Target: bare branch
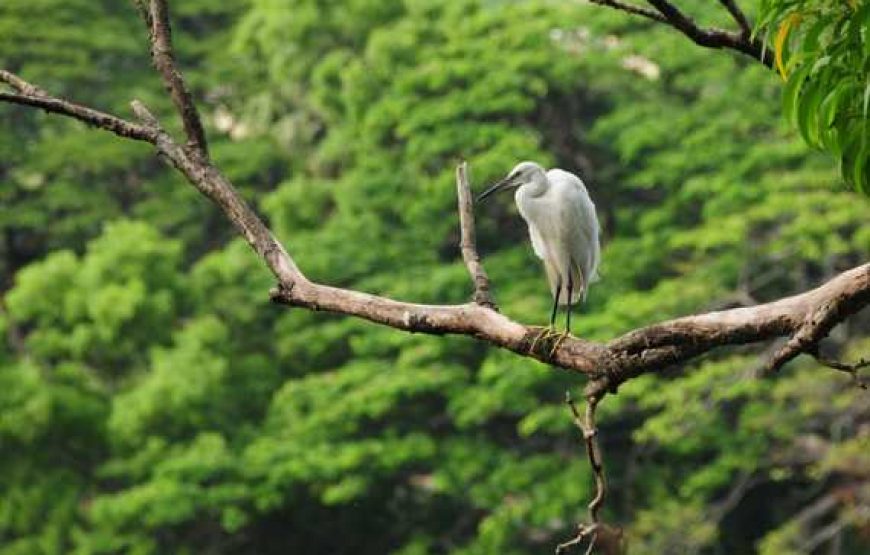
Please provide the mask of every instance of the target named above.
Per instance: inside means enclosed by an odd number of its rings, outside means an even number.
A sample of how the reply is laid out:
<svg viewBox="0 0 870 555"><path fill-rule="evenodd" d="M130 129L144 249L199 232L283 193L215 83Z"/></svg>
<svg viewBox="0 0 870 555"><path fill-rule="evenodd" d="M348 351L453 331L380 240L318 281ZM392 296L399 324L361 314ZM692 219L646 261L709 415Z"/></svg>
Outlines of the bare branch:
<svg viewBox="0 0 870 555"><path fill-rule="evenodd" d="M595 477L596 491L595 496L588 506L590 519L595 523L599 522L599 512L604 502L607 490L603 464L597 439L597 430L595 420L595 414L597 405L601 398L594 394L587 397L587 403L585 413L585 421L581 419L579 412L570 394L566 394L566 401L571 411L574 423L581 433L585 442L588 458Z"/></svg>
<svg viewBox="0 0 870 555"><path fill-rule="evenodd" d="M744 344L801 334L800 347L805 352L826 335L835 324L860 311L870 303L870 262L840 274L816 289L769 303L686 317L634 330L606 344L618 363L610 369L612 385L617 385L638 374L655 370L690 359L717 346ZM806 333L808 322L814 322L811 333ZM622 372L626 367L631 369L628 373Z"/></svg>
<svg viewBox="0 0 870 555"><path fill-rule="evenodd" d="M810 354L812 354L817 361L821 364L834 369L846 372L853 373L860 369L870 366L870 359L865 359L863 358L854 363L845 363L824 357L816 351L815 352L811 351Z"/></svg>
<svg viewBox="0 0 870 555"><path fill-rule="evenodd" d="M473 209L473 203L468 176L467 163L463 161L457 166L456 177L461 238L460 245L461 254L474 284L474 291L473 300L477 304L498 310L491 296L489 279L481 262L476 245L475 223Z"/></svg>
<svg viewBox="0 0 870 555"><path fill-rule="evenodd" d="M156 139L156 133L154 129L128 121L113 115L62 99L50 96L40 88L25 81L16 75L4 70L0 70L0 81L5 82L15 89L21 91L21 94L4 92L0 92L0 102L9 103L38 108L50 113L58 114L70 117L91 126L103 129L125 138L155 143Z"/></svg>
<svg viewBox="0 0 870 555"><path fill-rule="evenodd" d="M588 458L595 478L596 493L588 507L590 522L578 524L576 536L556 547L556 555L562 553L588 539L587 555L595 549L603 553L616 555L624 552L623 534L621 529L601 522L599 514L607 492L607 486L604 467L598 442L595 416L596 408L602 397L598 392L586 390L586 401L585 418L581 416L569 392L566 392L566 402L571 412L573 422L580 431L584 441Z"/></svg>
<svg viewBox="0 0 870 555"><path fill-rule="evenodd" d="M726 9L734 20L738 25L744 37L749 37L752 33L752 27L745 14L736 3L735 0L719 0L720 2Z"/></svg>
<svg viewBox="0 0 870 555"><path fill-rule="evenodd" d="M773 56L760 40L751 38L751 26L743 13L732 0L719 0L739 25L741 30L737 32L711 27L707 28L702 27L668 0L646 0L656 9L653 10L618 0L588 0L593 3L649 19L669 26L679 31L697 44L704 47L729 49L748 55L769 68L773 68Z"/></svg>
<svg viewBox="0 0 870 555"><path fill-rule="evenodd" d="M845 363L825 357L820 353L818 345L815 345L806 352L814 357L818 363L829 368L843 372L850 375L855 385L862 389L868 389L868 385L859 375L858 371L866 367L870 367L870 359L861 359L854 363Z"/></svg>
<svg viewBox="0 0 870 555"><path fill-rule="evenodd" d="M851 314L849 298L841 295L818 304L806 313L804 320L786 344L774 354L768 366L768 371L774 371L800 354L815 350L820 340L827 336L831 329L846 317L841 313ZM870 282L870 277L865 276L867 281ZM865 293L866 298L870 293Z"/></svg>
<svg viewBox="0 0 870 555"><path fill-rule="evenodd" d="M276 276L279 285L271 293L273 300L288 305L354 316L409 332L467 335L522 355L585 374L594 380L589 384L598 395L614 390L623 382L635 376L685 362L718 346L747 344L782 337L792 337L799 348L796 352L807 352L836 324L870 304L870 263L843 273L815 290L767 304L685 317L635 330L606 344L568 337L549 353L529 349L542 328L520 324L483 305L471 303L451 306L414 304L312 282L306 279L282 245L274 237L266 225L243 200L228 179L197 150L179 146L140 104L135 110L144 124L136 124L90 108L50 96L8 72L1 72L0 77L14 89L40 93L36 95L3 93L0 100L39 108L76 119L126 138L150 142L197 189L215 203Z"/></svg>
<svg viewBox="0 0 870 555"><path fill-rule="evenodd" d="M760 41L752 39L749 35L742 33L737 33L715 28L702 28L691 18L682 12L667 0L646 0L652 5L664 16L668 24L681 32L698 45L711 48L726 48L747 54L768 67L772 67L773 58Z"/></svg>
<svg viewBox="0 0 870 555"><path fill-rule="evenodd" d="M6 70L0 70L0 81L4 82L15 90L23 95L29 96L40 97L49 96L43 89L27 82L18 76Z"/></svg>
<svg viewBox="0 0 870 555"><path fill-rule="evenodd" d="M308 282L284 247L272 234L268 227L242 198L229 180L197 151L180 146L161 128L157 128L155 144L157 151L161 154L198 190L216 204L241 235L264 261L277 279L283 291L291 291L294 287ZM134 101L134 109L143 121L157 121L141 104Z"/></svg>
<svg viewBox="0 0 870 555"><path fill-rule="evenodd" d="M639 15L660 23L665 23L668 21L661 14L653 10L640 6L634 4L621 2L620 0L588 0L592 3L608 7L635 15Z"/></svg>
<svg viewBox="0 0 870 555"><path fill-rule="evenodd" d="M166 0L150 0L146 13L143 0L133 0L141 15L148 14L144 19L149 28L151 57L154 65L161 75L165 86L182 120L188 146L204 158L208 160L208 145L199 114L191 94L186 85L182 74L178 68L172 45L168 6Z"/></svg>
<svg viewBox="0 0 870 555"><path fill-rule="evenodd" d="M173 141L162 129L136 124L89 108L51 97L35 97L4 93L0 100L36 107L71 117L127 138L150 142L201 192L215 202L276 276L280 286L272 291L273 300L284 304L354 316L410 332L469 335L516 353L599 378L605 373L610 380L593 382L611 390L632 377L687 361L718 346L743 344L790 336L805 328L809 315L824 314L811 337L818 340L837 323L870 303L870 263L860 266L838 276L815 290L771 303L686 317L635 330L604 345L568 336L551 355L528 349L541 328L520 324L484 306L473 304L447 306L413 304L311 282L306 279L282 245L274 238L265 224L241 198L228 179L209 163L199 159Z"/></svg>

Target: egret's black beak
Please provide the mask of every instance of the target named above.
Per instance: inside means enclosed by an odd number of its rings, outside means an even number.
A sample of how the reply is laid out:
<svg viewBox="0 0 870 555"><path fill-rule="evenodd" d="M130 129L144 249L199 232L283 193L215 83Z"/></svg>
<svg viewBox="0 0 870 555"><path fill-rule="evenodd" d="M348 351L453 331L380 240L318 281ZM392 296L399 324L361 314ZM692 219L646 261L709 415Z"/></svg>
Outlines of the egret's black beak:
<svg viewBox="0 0 870 555"><path fill-rule="evenodd" d="M477 197L477 203L482 201L491 195L499 191L507 189L518 185L514 180L514 178L509 176L497 182L491 186L482 193Z"/></svg>

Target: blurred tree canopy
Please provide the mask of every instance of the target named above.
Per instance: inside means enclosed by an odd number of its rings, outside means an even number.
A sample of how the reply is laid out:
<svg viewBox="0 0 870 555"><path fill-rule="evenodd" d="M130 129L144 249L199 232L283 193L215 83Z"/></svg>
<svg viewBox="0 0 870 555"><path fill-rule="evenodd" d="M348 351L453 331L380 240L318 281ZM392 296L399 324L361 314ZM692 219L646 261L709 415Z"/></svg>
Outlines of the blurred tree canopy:
<svg viewBox="0 0 870 555"><path fill-rule="evenodd" d="M278 308L268 303L270 276L216 212L144 148L43 113L2 105L0 109L0 284L0 554L316 553L475 554L539 553L565 537L584 510L592 486L582 447L561 400L573 377L466 339L407 335L349 318ZM839 155L846 179L866 191L866 50L866 3L845 3L852 15L812 2L763 2L759 22L775 30L780 71L787 83L749 58L692 47L674 30L586 4L540 0L345 0L190 0L173 4L176 45L205 115L214 157L288 245L308 275L327 282L419 302L462 302L470 290L458 255L453 168L460 157L468 158L478 187L529 158L579 172L587 183L606 225L602 277L576 321L575 334L600 340L670 316L783 297L865 260L870 250L869 199L844 187L832 159L811 149L783 122L780 96L807 141ZM612 484L607 519L626 524L632 553L865 553L870 543L870 402L847 378L800 359L774 379L761 379L758 348L713 353L692 365L633 380L602 406L601 438ZM110 0L5 0L0 7L0 64L54 92L123 114L134 96L163 113L172 109L149 65L145 35L131 6ZM551 299L513 205L507 198L479 214L479 241L503 311L526 322L543 322ZM849 358L870 351L866 313L839 327L825 348ZM698 20L723 25L720 5L696 0L684 2Z"/></svg>

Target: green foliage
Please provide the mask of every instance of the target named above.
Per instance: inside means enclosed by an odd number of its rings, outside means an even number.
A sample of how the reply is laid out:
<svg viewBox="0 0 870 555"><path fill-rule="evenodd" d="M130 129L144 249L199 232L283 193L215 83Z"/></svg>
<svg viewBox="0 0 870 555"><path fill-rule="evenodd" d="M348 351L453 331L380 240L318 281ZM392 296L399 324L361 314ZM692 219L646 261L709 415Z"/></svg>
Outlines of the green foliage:
<svg viewBox="0 0 870 555"><path fill-rule="evenodd" d="M783 97L783 109L786 117L800 132L805 141L812 146L829 152L839 159L843 179L865 194L870 195L870 79L870 37L867 32L870 22L870 3L856 0L833 2L814 0L762 0L758 27L765 30L767 42L774 44L777 70L786 81Z"/></svg>
<svg viewBox="0 0 870 555"><path fill-rule="evenodd" d="M579 437L562 402L565 390L581 388L575 377L463 338L412 336L348 318L270 305L271 275L210 205L144 149L46 115L0 105L0 186L0 284L0 554L323 553L539 553L569 536L584 512L593 484ZM201 0L173 3L174 37L210 133L213 157L273 227L308 276L328 283L419 302L465 302L471 289L458 253L453 172L457 159L469 159L476 190L523 158L580 172L606 224L603 275L575 320L575 334L602 341L649 322L752 300L762 302L806 289L870 253L867 198L835 188L836 168L781 125L780 85L771 73L747 60L688 46L682 36L593 6L537 1L416 0L386 1L256 0L218 3ZM805 524L797 517L808 502L866 483L866 399L841 375L798 361L774 379L758 379L759 352L714 352L695 364L635 379L601 405L600 432L612 488L605 517L626 526L632 553L778 553L796 549L824 523ZM124 114L129 98L141 97L172 125L171 109L146 59L143 34L130 7L82 0L4 0L0 8L0 61L55 92ZM532 324L546 320L550 297L521 221L507 197L479 208L478 237L500 306L507 315ZM859 317L826 347L851 359L867 353L867 321ZM842 553L863 553L859 498L828 516L848 518ZM697 17L714 19L718 4L695 2ZM729 506L726 501L743 482L752 485Z"/></svg>

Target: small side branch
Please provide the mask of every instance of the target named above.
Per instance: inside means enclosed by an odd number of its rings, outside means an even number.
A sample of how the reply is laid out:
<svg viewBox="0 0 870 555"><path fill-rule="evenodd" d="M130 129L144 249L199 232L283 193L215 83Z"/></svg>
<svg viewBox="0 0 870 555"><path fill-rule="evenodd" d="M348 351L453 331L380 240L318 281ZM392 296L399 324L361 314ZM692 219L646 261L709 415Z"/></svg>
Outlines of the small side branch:
<svg viewBox="0 0 870 555"><path fill-rule="evenodd" d="M730 14L732 18L738 25L742 33L746 38L752 35L752 27L745 14L736 3L735 0L719 0L720 2Z"/></svg>
<svg viewBox="0 0 870 555"><path fill-rule="evenodd" d="M846 363L829 358L821 354L818 347L808 351L808 353L815 358L818 363L829 368L843 372L850 375L855 385L862 389L868 389L868 385L866 381L861 378L859 374L859 370L870 366L870 358L863 358L854 363Z"/></svg>
<svg viewBox="0 0 870 555"><path fill-rule="evenodd" d="M148 26L153 64L161 75L165 86L182 120L188 147L192 149L204 159L208 159L208 145L200 117L192 96L186 85L182 74L177 65L172 45L168 6L166 0L150 0L146 11L142 0L136 0L134 3Z"/></svg>
<svg viewBox="0 0 870 555"><path fill-rule="evenodd" d="M18 76L6 70L0 70L0 80L8 85L20 94L33 97L47 97L48 93L39 87L30 83L29 83Z"/></svg>
<svg viewBox="0 0 870 555"><path fill-rule="evenodd" d="M489 279L481 262L476 245L476 236L472 197L469 184L467 163L463 161L457 166L456 177L461 238L459 243L462 256L474 285L473 301L477 304L498 310L491 295Z"/></svg>
<svg viewBox="0 0 870 555"><path fill-rule="evenodd" d="M852 312L851 304L854 299L845 293L841 293L815 306L808 310L801 324L786 343L773 356L768 366L768 371L776 371L785 364L802 353L817 354L819 341L826 337L834 326ZM870 291L862 291L857 294L861 300L866 303L870 298ZM870 285L870 275L866 282Z"/></svg>
<svg viewBox="0 0 870 555"><path fill-rule="evenodd" d="M9 71L0 70L0 82L6 83L19 93L0 92L0 102L5 102L42 109L47 112L67 116L91 126L103 129L125 138L155 143L157 136L155 129L128 121L113 115L66 100L51 96L40 88L27 82Z"/></svg>
<svg viewBox="0 0 870 555"><path fill-rule="evenodd" d="M585 394L587 402L584 416L582 417L569 392L566 392L566 402L571 412L573 422L580 431L584 441L589 461L595 480L595 494L588 506L589 523L582 523L577 526L577 534L571 539L556 546L556 555L560 554L588 540L586 555L592 554L594 550L610 555L618 555L624 552L623 534L621 529L601 522L599 514L607 495L607 485L604 466L598 441L595 415L598 404L603 397L599 388L588 388Z"/></svg>
<svg viewBox="0 0 870 555"><path fill-rule="evenodd" d="M619 0L591 0L589 2L611 8L631 14L640 16L662 23L668 23L664 16L654 10L628 3L622 2Z"/></svg>

